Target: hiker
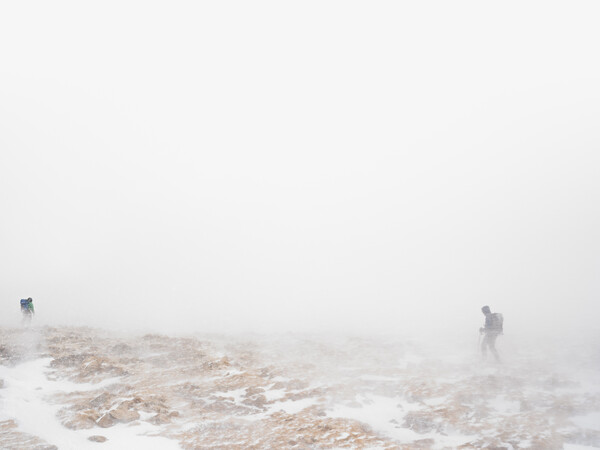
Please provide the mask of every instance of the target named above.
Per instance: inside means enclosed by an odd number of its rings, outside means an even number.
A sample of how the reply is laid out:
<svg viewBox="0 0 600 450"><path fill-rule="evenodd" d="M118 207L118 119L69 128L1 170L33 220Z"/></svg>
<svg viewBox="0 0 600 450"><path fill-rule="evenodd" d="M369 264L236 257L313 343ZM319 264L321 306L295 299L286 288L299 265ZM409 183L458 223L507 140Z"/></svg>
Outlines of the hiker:
<svg viewBox="0 0 600 450"><path fill-rule="evenodd" d="M480 328L480 335L485 334L481 346L482 358L485 360L487 356L487 352L488 348L494 356L497 362L500 362L500 358L495 346L495 341L499 335L503 334L503 316L499 313L492 313L489 306L483 306L481 310L485 316L485 326Z"/></svg>
<svg viewBox="0 0 600 450"><path fill-rule="evenodd" d="M28 297L30 298L20 300L21 310L23 317L23 321L22 319L23 324L30 323L32 318L32 317L35 313L33 302L31 297Z"/></svg>

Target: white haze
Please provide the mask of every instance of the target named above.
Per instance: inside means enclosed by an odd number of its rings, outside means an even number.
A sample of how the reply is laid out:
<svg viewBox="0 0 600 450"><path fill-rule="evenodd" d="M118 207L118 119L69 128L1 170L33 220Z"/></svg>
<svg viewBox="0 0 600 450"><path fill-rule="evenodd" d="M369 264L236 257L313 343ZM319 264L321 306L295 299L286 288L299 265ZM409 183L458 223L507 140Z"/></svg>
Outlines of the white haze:
<svg viewBox="0 0 600 450"><path fill-rule="evenodd" d="M0 5L0 295L2 325L18 321L18 299L33 296L39 323L197 331L307 331L396 332L464 329L473 332L484 320L478 308L485 304L504 314L508 331L597 330L600 259L600 31L598 2L402 2L374 1L62 2L6 1Z"/></svg>

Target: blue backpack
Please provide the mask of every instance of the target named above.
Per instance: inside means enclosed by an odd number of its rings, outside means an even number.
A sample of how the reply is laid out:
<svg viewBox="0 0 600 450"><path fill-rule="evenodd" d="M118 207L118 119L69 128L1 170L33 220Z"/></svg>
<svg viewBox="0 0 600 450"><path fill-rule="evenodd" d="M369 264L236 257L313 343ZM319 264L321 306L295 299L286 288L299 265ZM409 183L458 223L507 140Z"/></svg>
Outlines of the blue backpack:
<svg viewBox="0 0 600 450"><path fill-rule="evenodd" d="M21 307L21 311L28 311L29 307L28 306L29 304L28 299L21 299L20 302Z"/></svg>

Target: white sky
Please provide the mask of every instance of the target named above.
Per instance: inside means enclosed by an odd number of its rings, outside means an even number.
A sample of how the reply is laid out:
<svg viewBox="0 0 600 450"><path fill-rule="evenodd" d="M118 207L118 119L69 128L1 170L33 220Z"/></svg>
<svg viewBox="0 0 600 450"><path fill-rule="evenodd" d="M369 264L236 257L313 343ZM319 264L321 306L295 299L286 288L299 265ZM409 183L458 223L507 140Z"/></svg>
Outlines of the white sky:
<svg viewBox="0 0 600 450"><path fill-rule="evenodd" d="M80 2L4 1L0 7L0 316L18 318L18 298L33 296L41 322L198 330L389 330L480 325L483 303L503 312L514 331L542 323L597 328L600 263L600 15L598 2L451 2L321 1Z"/></svg>

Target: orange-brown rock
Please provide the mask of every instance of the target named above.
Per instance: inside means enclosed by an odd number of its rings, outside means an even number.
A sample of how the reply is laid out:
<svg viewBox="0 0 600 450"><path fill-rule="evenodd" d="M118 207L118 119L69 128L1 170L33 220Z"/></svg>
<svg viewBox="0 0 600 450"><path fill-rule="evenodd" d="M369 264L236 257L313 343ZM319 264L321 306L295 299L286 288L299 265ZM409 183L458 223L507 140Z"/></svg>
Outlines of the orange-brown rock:
<svg viewBox="0 0 600 450"><path fill-rule="evenodd" d="M109 414L115 421L119 422L126 423L139 419L141 417L137 411L129 409L126 404L122 404L115 409L110 411Z"/></svg>
<svg viewBox="0 0 600 450"><path fill-rule="evenodd" d="M70 419L63 422L64 426L70 429L88 429L94 427L96 424L96 422L100 416L96 411L92 410L87 411L78 413Z"/></svg>

